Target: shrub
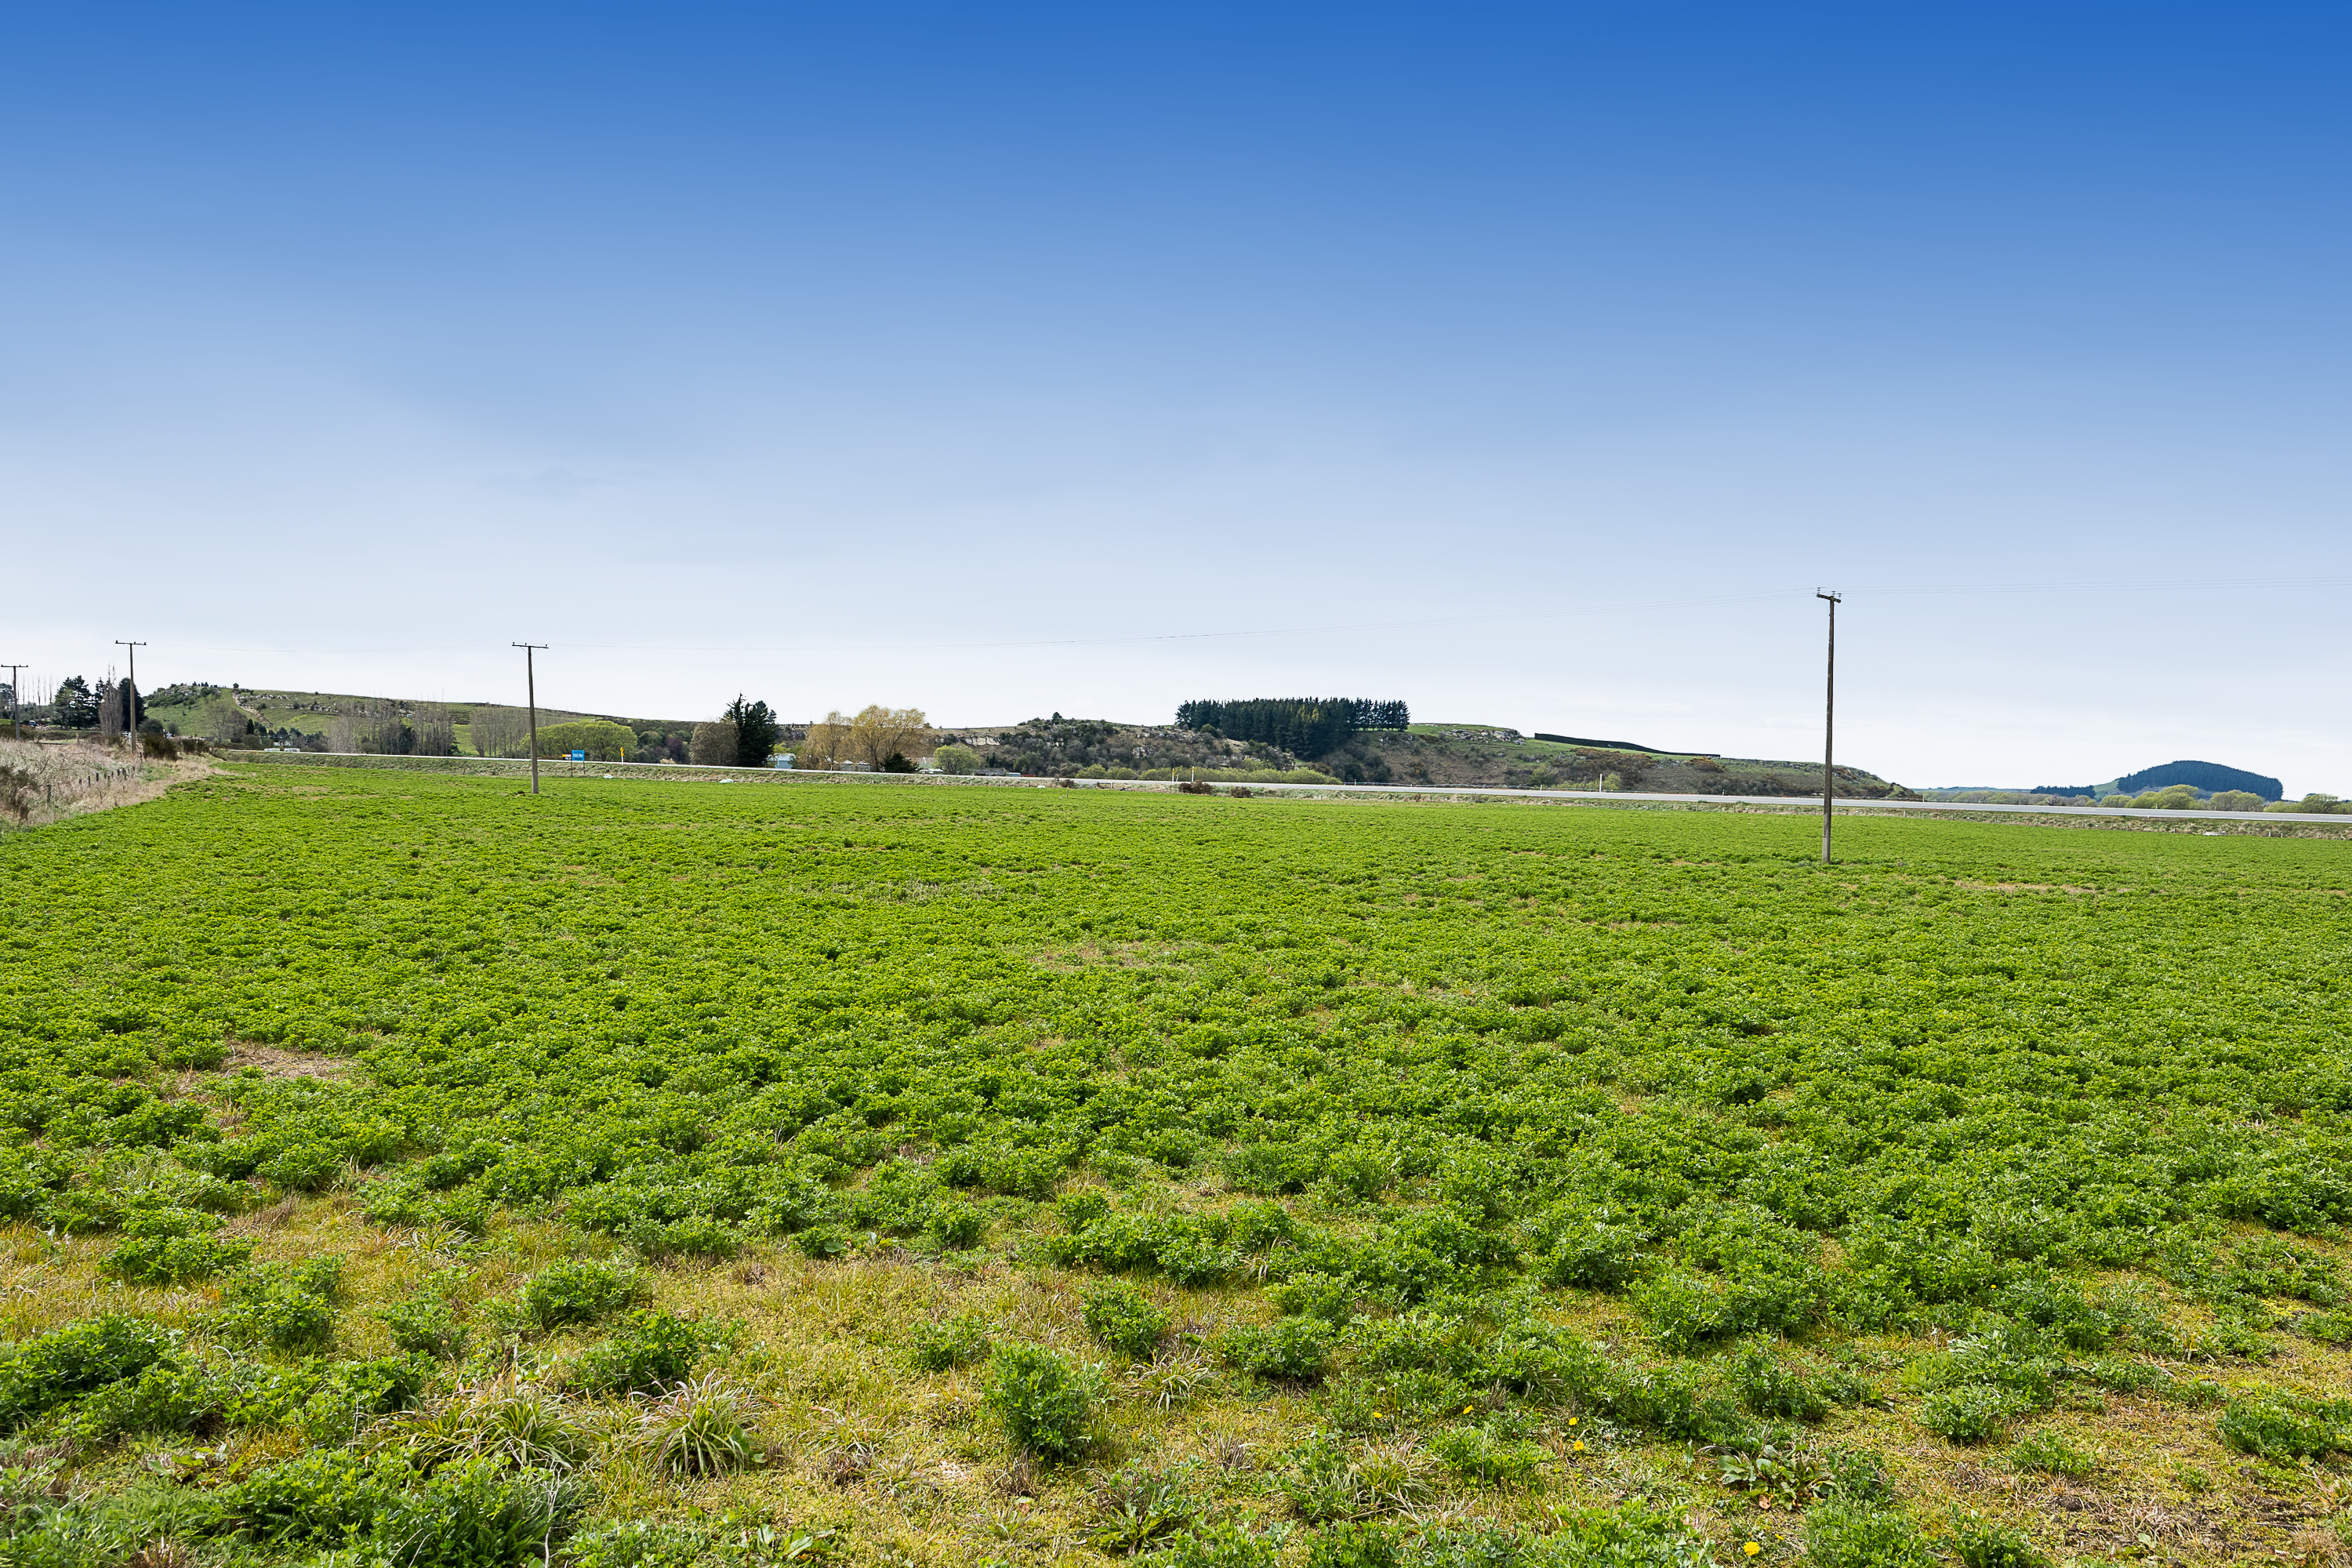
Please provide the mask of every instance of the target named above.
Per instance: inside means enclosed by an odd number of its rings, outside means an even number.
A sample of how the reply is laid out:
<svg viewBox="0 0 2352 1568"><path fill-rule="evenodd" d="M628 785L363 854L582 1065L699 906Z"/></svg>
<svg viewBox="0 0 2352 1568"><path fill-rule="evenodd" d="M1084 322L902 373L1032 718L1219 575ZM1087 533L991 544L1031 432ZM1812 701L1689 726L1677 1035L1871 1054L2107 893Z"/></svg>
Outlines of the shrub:
<svg viewBox="0 0 2352 1568"><path fill-rule="evenodd" d="M1089 1290L1085 1295L1084 1320L1090 1333L1102 1344L1133 1359L1149 1359L1171 1324L1171 1315L1129 1284L1112 1280Z"/></svg>
<svg viewBox="0 0 2352 1568"><path fill-rule="evenodd" d="M973 1313L918 1324L909 1336L909 1359L918 1371L937 1373L987 1359L992 1348L984 1321Z"/></svg>
<svg viewBox="0 0 2352 1568"><path fill-rule="evenodd" d="M836 1223L825 1222L810 1225L793 1235L794 1246L805 1256L813 1259L822 1259L844 1256L850 1248L852 1237L846 1228Z"/></svg>
<svg viewBox="0 0 2352 1568"><path fill-rule="evenodd" d="M98 1441L138 1432L188 1434L215 1426L224 1415L226 1389L208 1367L184 1366L167 1360L150 1364L135 1376L110 1383L83 1396L72 1412L74 1429L84 1439Z"/></svg>
<svg viewBox="0 0 2352 1568"><path fill-rule="evenodd" d="M1256 1142L1237 1147L1226 1157L1225 1169L1228 1181L1238 1190L1267 1195L1301 1190L1319 1174L1321 1157L1312 1149L1289 1143Z"/></svg>
<svg viewBox="0 0 2352 1568"><path fill-rule="evenodd" d="M635 1312L623 1330L583 1352L573 1379L586 1392L607 1394L651 1391L685 1381L708 1346L708 1338L696 1323L656 1308Z"/></svg>
<svg viewBox="0 0 2352 1568"><path fill-rule="evenodd" d="M566 1542L566 1551L573 1568L702 1568L705 1564L724 1561L721 1545L709 1531L681 1524L640 1520L610 1524L572 1535Z"/></svg>
<svg viewBox="0 0 2352 1568"><path fill-rule="evenodd" d="M2219 1431L2226 1442L2240 1451L2263 1458L2317 1458L2338 1452L2352 1452L2352 1400L2318 1401L2278 1391L2255 1391L2231 1399L2219 1419Z"/></svg>
<svg viewBox="0 0 2352 1568"><path fill-rule="evenodd" d="M1631 1282L1641 1270L1643 1234L1634 1226L1612 1220L1580 1205L1561 1205L1541 1215L1530 1230L1530 1247L1536 1269L1549 1284L1613 1291Z"/></svg>
<svg viewBox="0 0 2352 1568"><path fill-rule="evenodd" d="M1899 1510L1837 1502L1816 1507L1806 1517L1806 1562L1814 1568L1936 1568L1937 1555L1926 1542L1916 1523Z"/></svg>
<svg viewBox="0 0 2352 1568"><path fill-rule="evenodd" d="M362 1419L407 1410L415 1405L433 1376L434 1363L425 1356L410 1354L337 1364L312 1387L301 1403L301 1425L318 1441L341 1441L350 1437ZM199 1395L207 1391L201 1382L190 1391Z"/></svg>
<svg viewBox="0 0 2352 1568"><path fill-rule="evenodd" d="M1088 1531L1088 1542L1106 1552L1132 1552L1190 1524L1199 1510L1189 1466L1165 1470L1132 1464L1109 1476L1097 1478L1093 1491L1097 1521Z"/></svg>
<svg viewBox="0 0 2352 1568"><path fill-rule="evenodd" d="M385 1508L375 1532L384 1556L404 1568L517 1568L546 1561L551 1541L580 1509L583 1489L568 1479L544 1473L509 1471L489 1459L464 1460L436 1471L421 1489L394 1497Z"/></svg>
<svg viewBox="0 0 2352 1568"><path fill-rule="evenodd" d="M1457 1427L1438 1434L1430 1442L1431 1451L1462 1480L1483 1486L1510 1489L1526 1488L1533 1483L1546 1457L1545 1450L1505 1428L1489 1424Z"/></svg>
<svg viewBox="0 0 2352 1568"><path fill-rule="evenodd" d="M1761 1349L1749 1348L1732 1363L1731 1380L1746 1408L1759 1416L1813 1423L1825 1417L1832 1402L1823 1392L1793 1369L1779 1362Z"/></svg>
<svg viewBox="0 0 2352 1568"><path fill-rule="evenodd" d="M1265 1295L1277 1310L1286 1315L1302 1315L1315 1318L1337 1327L1347 1323L1362 1291L1353 1277L1335 1276L1317 1271L1306 1271L1267 1287Z"/></svg>
<svg viewBox="0 0 2352 1568"><path fill-rule="evenodd" d="M1152 1568L1273 1568L1277 1557L1274 1544L1266 1538L1228 1522L1177 1536L1144 1560Z"/></svg>
<svg viewBox="0 0 2352 1568"><path fill-rule="evenodd" d="M1335 1336L1330 1324L1318 1318L1295 1315L1281 1318L1269 1324L1233 1329L1218 1338L1217 1350L1231 1365L1260 1376L1301 1381L1320 1377Z"/></svg>
<svg viewBox="0 0 2352 1568"><path fill-rule="evenodd" d="M370 1533L415 1474L394 1454L362 1455L346 1448L320 1448L298 1456L224 1489L219 1497L224 1517L240 1533L265 1541L291 1543L336 1543Z"/></svg>
<svg viewBox="0 0 2352 1568"><path fill-rule="evenodd" d="M401 1351L452 1360L463 1353L469 1336L467 1327L459 1321L455 1305L440 1293L427 1290L377 1310L375 1315L385 1326L394 1345Z"/></svg>
<svg viewBox="0 0 2352 1568"><path fill-rule="evenodd" d="M1951 1441L1965 1443L1981 1441L1997 1434L2008 1420L2028 1407L2027 1402L2010 1390L1980 1384L1964 1384L1934 1391L1923 1402L1919 1418L1922 1426Z"/></svg>
<svg viewBox="0 0 2352 1568"><path fill-rule="evenodd" d="M1092 1423L1100 1394L1100 1375L1091 1367L1075 1367L1053 1351L1037 1345L1010 1345L998 1348L992 1358L992 1379L986 1401L1003 1424L1008 1436L1017 1447L1052 1460L1068 1459L1085 1452L1093 1443Z"/></svg>
<svg viewBox="0 0 2352 1568"><path fill-rule="evenodd" d="M942 1200L934 1205L922 1232L923 1237L940 1251L960 1251L978 1246L986 1235L988 1225L986 1214L974 1205L952 1200Z"/></svg>
<svg viewBox="0 0 2352 1568"><path fill-rule="evenodd" d="M132 1235L121 1239L102 1262L106 1271L131 1284L175 1285L205 1279L243 1266L251 1258L252 1244L207 1235Z"/></svg>
<svg viewBox="0 0 2352 1568"><path fill-rule="evenodd" d="M644 1276L633 1268L590 1260L575 1260L554 1265L531 1279L521 1290L519 1304L520 1315L530 1326L541 1331L604 1321L646 1301L652 1292Z"/></svg>
<svg viewBox="0 0 2352 1568"><path fill-rule="evenodd" d="M175 1345L176 1337L152 1321L121 1314L112 1314L62 1328L23 1342L0 1363L0 1429L13 1428L77 1397L142 1373L165 1357Z"/></svg>
<svg viewBox="0 0 2352 1568"><path fill-rule="evenodd" d="M2038 1550L2023 1533L1996 1521L1985 1521L1971 1515L1956 1520L1951 1552L1964 1568L2051 1568L2051 1560Z"/></svg>
<svg viewBox="0 0 2352 1568"><path fill-rule="evenodd" d="M1366 1521L1343 1521L1318 1533L1310 1542L1307 1559L1308 1568L1402 1568L1408 1560L1403 1542L1391 1528Z"/></svg>
<svg viewBox="0 0 2352 1568"><path fill-rule="evenodd" d="M2021 1470L2061 1475L2075 1480L2089 1477L2097 1466L2095 1453L2069 1443L2063 1435L2048 1427L2039 1427L2012 1443L2005 1456L2011 1466Z"/></svg>
<svg viewBox="0 0 2352 1568"><path fill-rule="evenodd" d="M333 1342L341 1260L330 1257L295 1267L269 1264L252 1267L230 1285L226 1304L214 1320L214 1331L226 1343L290 1352L321 1352Z"/></svg>

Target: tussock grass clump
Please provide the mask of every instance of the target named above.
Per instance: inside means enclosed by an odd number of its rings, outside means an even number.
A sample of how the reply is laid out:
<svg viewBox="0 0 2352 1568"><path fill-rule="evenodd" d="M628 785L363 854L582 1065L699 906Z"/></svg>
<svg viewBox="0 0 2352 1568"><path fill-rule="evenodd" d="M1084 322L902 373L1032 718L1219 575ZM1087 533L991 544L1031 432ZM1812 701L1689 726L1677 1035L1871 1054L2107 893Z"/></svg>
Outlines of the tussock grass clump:
<svg viewBox="0 0 2352 1568"><path fill-rule="evenodd" d="M752 1432L750 1421L754 1404L749 1395L716 1373L682 1384L666 1394L634 1396L640 1402L638 1444L658 1471L683 1476L717 1476L765 1464L769 1447Z"/></svg>

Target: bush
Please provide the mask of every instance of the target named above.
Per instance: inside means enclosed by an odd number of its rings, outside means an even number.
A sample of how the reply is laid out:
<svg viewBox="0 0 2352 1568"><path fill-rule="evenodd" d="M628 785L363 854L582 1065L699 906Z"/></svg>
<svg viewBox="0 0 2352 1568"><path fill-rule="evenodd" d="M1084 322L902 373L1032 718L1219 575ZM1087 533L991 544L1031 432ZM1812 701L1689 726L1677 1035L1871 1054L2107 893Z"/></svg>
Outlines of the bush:
<svg viewBox="0 0 2352 1568"><path fill-rule="evenodd" d="M625 1329L583 1352L573 1380L589 1393L609 1394L650 1391L684 1382L708 1346L707 1337L696 1323L656 1308L636 1312Z"/></svg>
<svg viewBox="0 0 2352 1568"><path fill-rule="evenodd" d="M1641 1270L1643 1234L1636 1227L1605 1218L1580 1205L1562 1205L1543 1215L1530 1229L1530 1248L1538 1272L1549 1284L1607 1290L1619 1289L1633 1280Z"/></svg>
<svg viewBox="0 0 2352 1568"><path fill-rule="evenodd" d="M978 1246L986 1235L988 1224L985 1213L973 1205L953 1200L942 1200L934 1205L922 1231L923 1237L939 1251L961 1251Z"/></svg>
<svg viewBox="0 0 2352 1568"><path fill-rule="evenodd" d="M10 1429L71 1400L139 1373L165 1358L176 1343L176 1337L152 1321L114 1313L62 1328L23 1342L0 1363L0 1429Z"/></svg>
<svg viewBox="0 0 2352 1568"><path fill-rule="evenodd" d="M1997 1522L1967 1516L1956 1521L1951 1552L1964 1568L2051 1568L2051 1560L2038 1550L2023 1533Z"/></svg>
<svg viewBox="0 0 2352 1568"><path fill-rule="evenodd" d="M1927 1544L1916 1523L1902 1511L1839 1502L1818 1506L1806 1516L1806 1562L1814 1568L1936 1568L1937 1555Z"/></svg>
<svg viewBox="0 0 2352 1568"><path fill-rule="evenodd" d="M1309 1544L1307 1568L1402 1568L1408 1561L1402 1542L1393 1529L1367 1521L1347 1521L1318 1532Z"/></svg>
<svg viewBox="0 0 2352 1568"><path fill-rule="evenodd" d="M825 1222L811 1225L796 1233L793 1239L797 1249L812 1259L823 1259L843 1256L850 1249L852 1238L846 1227L835 1223Z"/></svg>
<svg viewBox="0 0 2352 1568"><path fill-rule="evenodd" d="M1546 1455L1540 1447L1523 1440L1507 1429L1491 1424L1457 1427L1439 1434L1430 1441L1431 1449L1448 1468L1465 1482L1508 1489L1527 1488L1535 1481Z"/></svg>
<svg viewBox="0 0 2352 1568"><path fill-rule="evenodd" d="M569 1479L543 1472L516 1474L487 1458L461 1461L436 1471L420 1490L398 1496L386 1506L376 1532L385 1556L404 1568L517 1568L547 1561L551 1541L579 1510L583 1489Z"/></svg>
<svg viewBox="0 0 2352 1568"><path fill-rule="evenodd" d="M2097 1466L2095 1453L2069 1443L2063 1434L2047 1427L2040 1427L2025 1435L2011 1446L2005 1458L2019 1470L2061 1475L2076 1480L2089 1477Z"/></svg>
<svg viewBox="0 0 2352 1568"><path fill-rule="evenodd" d="M1274 1568L1277 1557L1274 1544L1266 1538L1233 1524L1221 1524L1178 1536L1143 1560L1153 1568Z"/></svg>
<svg viewBox="0 0 2352 1568"><path fill-rule="evenodd" d="M1192 1489L1190 1466L1164 1471L1140 1465L1130 1465L1109 1476L1098 1477L1093 1489L1097 1522L1087 1531L1090 1543L1108 1552L1131 1552L1191 1523L1200 1509Z"/></svg>
<svg viewBox="0 0 2352 1568"><path fill-rule="evenodd" d="M131 1284L176 1285L209 1278L244 1266L251 1258L252 1244L205 1235L125 1236L102 1262L106 1271Z"/></svg>
<svg viewBox="0 0 2352 1568"><path fill-rule="evenodd" d="M909 1337L909 1359L917 1370L927 1373L939 1373L987 1359L992 1350L984 1321L973 1313L950 1319L934 1321L916 1325Z"/></svg>
<svg viewBox="0 0 2352 1568"><path fill-rule="evenodd" d="M1921 1425L1951 1441L1965 1443L1981 1441L1997 1434L2011 1418L2029 1407L2027 1401L2010 1390L1980 1384L1965 1384L1931 1392L1923 1403L1919 1418Z"/></svg>
<svg viewBox="0 0 2352 1568"><path fill-rule="evenodd" d="M1309 1316L1338 1327L1345 1324L1353 1314L1362 1290L1353 1277L1337 1277L1318 1271L1305 1271L1268 1287L1265 1293L1270 1302L1283 1314Z"/></svg>
<svg viewBox="0 0 2352 1568"><path fill-rule="evenodd" d="M2317 1458L2352 1450L2352 1400L2318 1401L2278 1391L2255 1391L2230 1400L2218 1422L2221 1436L2235 1449L2263 1458Z"/></svg>
<svg viewBox="0 0 2352 1568"><path fill-rule="evenodd" d="M214 1319L214 1331L226 1343L290 1352L322 1352L333 1342L341 1259L331 1258L295 1267L274 1264L254 1266L231 1284L225 1307Z"/></svg>
<svg viewBox="0 0 2352 1568"><path fill-rule="evenodd" d="M191 1434L217 1426L224 1413L226 1390L208 1368L184 1366L168 1360L151 1364L137 1375L105 1384L78 1401L72 1412L72 1425L79 1438L100 1442L131 1433Z"/></svg>
<svg viewBox="0 0 2352 1568"><path fill-rule="evenodd" d="M519 1300L520 1314L530 1326L541 1331L604 1321L649 1300L651 1292L645 1277L635 1268L604 1262L577 1260L553 1265L527 1282Z"/></svg>
<svg viewBox="0 0 2352 1568"><path fill-rule="evenodd" d="M374 1314L385 1326L394 1345L401 1351L452 1360L464 1352L469 1335L467 1327L459 1321L454 1304L437 1292L425 1291L380 1310Z"/></svg>
<svg viewBox="0 0 2352 1568"><path fill-rule="evenodd" d="M986 1401L1003 1424L1008 1436L1017 1447L1052 1460L1069 1459L1085 1452L1093 1443L1092 1426L1102 1381L1093 1367L1075 1367L1051 1350L1036 1345L1010 1345L998 1348L992 1360L992 1379Z"/></svg>
<svg viewBox="0 0 2352 1568"><path fill-rule="evenodd" d="M1793 1369L1780 1363L1761 1349L1750 1349L1733 1361L1731 1376L1734 1386L1748 1410L1760 1416L1812 1423L1823 1419L1832 1403L1825 1394Z"/></svg>
<svg viewBox="0 0 2352 1568"><path fill-rule="evenodd" d="M1293 1315L1276 1320L1270 1324L1234 1329L1220 1336L1216 1347L1229 1363L1259 1376L1300 1381L1320 1377L1335 1336L1331 1324L1314 1317Z"/></svg>
<svg viewBox="0 0 2352 1568"><path fill-rule="evenodd" d="M1102 1344L1133 1359L1149 1359L1170 1327L1171 1316L1131 1285L1113 1280L1085 1293L1084 1321L1090 1333Z"/></svg>
<svg viewBox="0 0 2352 1568"><path fill-rule="evenodd" d="M332 1544L370 1534L415 1473L396 1457L387 1454L362 1455L348 1449L322 1448L302 1454L224 1489L219 1495L224 1519L239 1533L273 1542Z"/></svg>

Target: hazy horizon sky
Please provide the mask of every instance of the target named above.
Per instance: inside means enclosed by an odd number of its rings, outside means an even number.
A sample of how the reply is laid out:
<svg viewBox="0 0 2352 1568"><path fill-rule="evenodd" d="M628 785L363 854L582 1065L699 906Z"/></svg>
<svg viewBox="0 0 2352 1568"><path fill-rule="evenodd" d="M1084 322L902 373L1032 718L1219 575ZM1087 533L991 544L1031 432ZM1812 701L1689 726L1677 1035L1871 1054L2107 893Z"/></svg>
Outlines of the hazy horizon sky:
<svg viewBox="0 0 2352 1568"><path fill-rule="evenodd" d="M541 698L565 708L694 719L743 690L793 717L882 700L971 725L1049 712L1164 722L1185 698L1335 694L1405 698L1417 715L1775 758L1819 755L1822 621L1815 586L1841 587L1839 756L1908 784L2084 783L2192 756L2352 796L2340 602L2347 586L2352 14L2325 6L876 5L9 7L0 67L0 659L28 661L27 685L100 671L136 637L144 686L184 679L520 701L521 639L541 642Z"/></svg>

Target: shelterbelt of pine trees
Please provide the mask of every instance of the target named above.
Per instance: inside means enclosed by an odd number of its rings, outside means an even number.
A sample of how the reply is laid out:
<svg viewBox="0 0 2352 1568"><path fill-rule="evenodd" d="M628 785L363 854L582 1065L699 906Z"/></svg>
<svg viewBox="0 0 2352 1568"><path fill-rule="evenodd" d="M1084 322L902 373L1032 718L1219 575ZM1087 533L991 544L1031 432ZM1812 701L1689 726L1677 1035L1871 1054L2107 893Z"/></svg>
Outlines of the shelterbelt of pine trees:
<svg viewBox="0 0 2352 1568"><path fill-rule="evenodd" d="M1826 868L1807 817L1066 792L563 780L535 799L503 780L277 767L225 771L152 803L0 837L0 1564L1147 1563L1173 1568L1485 1568L1801 1562L1817 1567L2343 1561L2351 1523L2352 843L1857 818Z"/></svg>

